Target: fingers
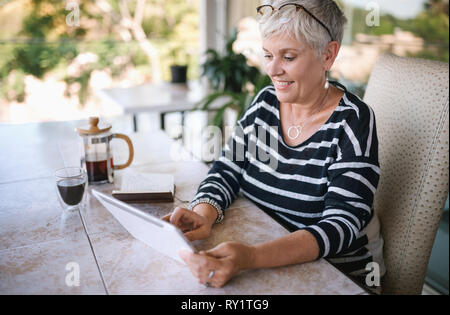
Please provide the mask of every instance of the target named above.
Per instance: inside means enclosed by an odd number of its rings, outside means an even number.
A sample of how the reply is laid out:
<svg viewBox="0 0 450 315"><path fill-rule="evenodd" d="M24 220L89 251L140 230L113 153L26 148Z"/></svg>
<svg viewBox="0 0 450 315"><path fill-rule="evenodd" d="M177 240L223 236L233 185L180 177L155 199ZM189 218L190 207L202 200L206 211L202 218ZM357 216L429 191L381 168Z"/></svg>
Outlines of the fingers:
<svg viewBox="0 0 450 315"><path fill-rule="evenodd" d="M171 212L168 214L162 217L161 219L167 222L171 223L176 226L177 226L181 225L182 221L187 221L183 219L186 217L184 216L185 212L186 209L178 207L176 207L173 212Z"/></svg>
<svg viewBox="0 0 450 315"><path fill-rule="evenodd" d="M188 266L193 265L200 265L205 266L205 262L207 262L207 260L205 260L206 255L197 254L187 250L180 250L179 255Z"/></svg>
<svg viewBox="0 0 450 315"><path fill-rule="evenodd" d="M180 250L178 254L179 254L180 257L187 265L190 260L190 254L193 254L190 251L186 250Z"/></svg>
<svg viewBox="0 0 450 315"><path fill-rule="evenodd" d="M199 216L194 212L184 208L176 207L171 215L170 219L170 223L182 229L183 230L188 230L195 229L199 222Z"/></svg>
<svg viewBox="0 0 450 315"><path fill-rule="evenodd" d="M198 279L199 283L204 285L208 282L212 287L216 287L218 288L223 286L225 282L221 277L220 264L215 258L206 255L206 252L203 251L197 254L185 250L179 251L179 255L183 260L189 268L192 274Z"/></svg>
<svg viewBox="0 0 450 315"><path fill-rule="evenodd" d="M161 219L168 222L173 224L175 219L179 220L180 215L182 215L182 211L181 213L179 209L183 209L184 208L176 207L173 212L171 212L168 214L162 217ZM174 218L175 211L177 213Z"/></svg>
<svg viewBox="0 0 450 315"><path fill-rule="evenodd" d="M178 207L177 206L171 214L170 219L170 223L175 224L173 225L177 226L184 214L183 208Z"/></svg>
<svg viewBox="0 0 450 315"><path fill-rule="evenodd" d="M231 253L230 243L221 243L220 244L213 248L207 251L206 250L206 254L219 259L222 258L229 256Z"/></svg>
<svg viewBox="0 0 450 315"><path fill-rule="evenodd" d="M202 270L209 267L208 262L203 255L199 255L195 253L185 250L180 250L179 255L189 268L195 277L197 277L199 280L206 277L202 277ZM207 281L202 282L206 284Z"/></svg>
<svg viewBox="0 0 450 315"><path fill-rule="evenodd" d="M172 214L163 218L168 218L169 222L181 230L189 241L204 239L208 237L210 233L210 227L206 223L206 219L200 215L190 210L184 208L176 207Z"/></svg>
<svg viewBox="0 0 450 315"><path fill-rule="evenodd" d="M165 221L170 223L170 218L172 214L172 212L162 217L161 219Z"/></svg>
<svg viewBox="0 0 450 315"><path fill-rule="evenodd" d="M184 235L189 241L192 241L204 239L208 237L208 234L206 230L205 232L205 229L200 228L194 230L185 232Z"/></svg>

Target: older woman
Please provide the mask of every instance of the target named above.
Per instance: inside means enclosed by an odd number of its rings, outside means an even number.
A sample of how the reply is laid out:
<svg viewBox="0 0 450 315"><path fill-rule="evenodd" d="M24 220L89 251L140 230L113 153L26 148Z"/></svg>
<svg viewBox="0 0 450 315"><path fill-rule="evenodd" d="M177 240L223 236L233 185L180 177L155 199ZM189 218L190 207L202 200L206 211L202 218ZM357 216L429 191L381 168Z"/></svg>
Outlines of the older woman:
<svg viewBox="0 0 450 315"><path fill-rule="evenodd" d="M225 242L210 250L197 253L179 253L200 282L208 286L221 287L241 270L272 267L303 263L325 257L344 271L364 281L364 276L373 268L367 268L371 262L377 262L381 276L384 272L382 253L383 242L379 233L379 224L373 208L373 200L379 178L378 148L374 113L370 107L338 83L328 81L327 75L337 56L343 36L343 25L347 21L333 0L278 1L257 7L266 63L264 68L274 83L261 91L240 119L236 128L219 159L215 161L205 180L201 184L189 209L177 208L165 218L182 229L189 240L208 238L214 224L222 221L225 212L240 192L246 197L290 229L290 235L252 246L236 242ZM266 164L251 147L267 152L274 163ZM272 139L271 146L260 139Z"/></svg>

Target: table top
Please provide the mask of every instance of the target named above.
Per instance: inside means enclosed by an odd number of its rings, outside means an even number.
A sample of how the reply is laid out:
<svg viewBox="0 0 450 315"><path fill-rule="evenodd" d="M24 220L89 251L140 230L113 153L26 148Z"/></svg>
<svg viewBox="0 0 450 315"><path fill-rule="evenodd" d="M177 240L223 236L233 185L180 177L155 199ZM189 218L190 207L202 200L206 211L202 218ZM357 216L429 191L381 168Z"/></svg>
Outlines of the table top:
<svg viewBox="0 0 450 315"><path fill-rule="evenodd" d="M59 205L53 172L60 167L79 164L79 139L73 130L80 122L58 122L18 125L0 125L0 144L3 150L0 161L0 294L209 294L213 295L232 294L364 294L362 289L324 259L309 263L276 268L246 271L239 274L222 288L208 288L198 283L185 265L160 254L130 235L91 194L89 186L86 207L79 211L64 213ZM160 217L168 213L176 206L187 206L208 171L208 167L204 163L195 160L177 143L171 140L162 130L150 133L135 133L130 135L135 147L135 158L131 167L142 172L172 173L175 179L176 193L174 202L134 205L142 210ZM285 235L289 232L244 197L239 197L226 212L225 220L214 227L210 239L193 242L197 249L209 249L224 241L237 241L254 244ZM79 285L67 285L66 278L71 276L73 263L79 267L80 280ZM115 161L126 160L126 146L115 145L114 149ZM109 193L114 188L113 184L93 186L98 190ZM118 182L123 171L116 171L116 177Z"/></svg>
<svg viewBox="0 0 450 315"><path fill-rule="evenodd" d="M124 114L146 112L171 112L191 110L194 106L206 96L206 90L203 84L199 81L190 81L186 84L165 82L157 83L150 83L124 88L114 88L98 90L96 93L103 102L107 104L113 104L120 107L123 110ZM216 108L220 107L220 103L213 103L210 108Z"/></svg>

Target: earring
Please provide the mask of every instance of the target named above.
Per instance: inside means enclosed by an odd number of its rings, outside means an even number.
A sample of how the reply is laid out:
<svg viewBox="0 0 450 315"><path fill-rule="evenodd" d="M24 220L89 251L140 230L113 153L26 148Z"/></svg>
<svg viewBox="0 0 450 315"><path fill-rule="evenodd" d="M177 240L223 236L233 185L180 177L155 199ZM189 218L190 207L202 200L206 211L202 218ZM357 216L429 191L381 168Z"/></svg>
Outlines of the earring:
<svg viewBox="0 0 450 315"><path fill-rule="evenodd" d="M325 75L326 79L325 86L324 85L325 89L327 89L329 88L329 71L325 71Z"/></svg>

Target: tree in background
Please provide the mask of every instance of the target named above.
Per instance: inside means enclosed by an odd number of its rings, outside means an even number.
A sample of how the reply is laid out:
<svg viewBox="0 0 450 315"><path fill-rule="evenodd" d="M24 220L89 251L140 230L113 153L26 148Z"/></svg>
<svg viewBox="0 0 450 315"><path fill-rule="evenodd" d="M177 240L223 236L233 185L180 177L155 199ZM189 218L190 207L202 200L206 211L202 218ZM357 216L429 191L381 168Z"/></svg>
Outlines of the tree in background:
<svg viewBox="0 0 450 315"><path fill-rule="evenodd" d="M142 25L146 6L146 0L138 0L134 1L120 0L116 1L114 7L107 0L95 0L94 3L101 9L103 13L108 15L109 19L114 23L114 26L124 41L129 42L133 37L147 56L152 66L152 76L154 81L161 81L161 71L158 51L148 39Z"/></svg>
<svg viewBox="0 0 450 315"><path fill-rule="evenodd" d="M412 22L411 31L418 36L424 38L426 42L432 44L432 46L413 56L417 57L421 57L429 59L434 59L449 62L449 4L448 0L430 0L425 5L425 9Z"/></svg>
<svg viewBox="0 0 450 315"><path fill-rule="evenodd" d="M68 32L61 32L61 25L65 24L65 18L66 12L62 2L55 0L43 1L37 0L27 3L30 7L29 14L23 19L21 28L15 35L20 40L16 43L2 44L1 48L0 75L0 79L2 96L9 100L23 101L25 97L25 90L23 81L24 75L29 74L41 79L49 71L55 68L63 57L69 60L73 59L76 55L77 51L73 43L67 40L71 35L79 36L85 34L85 29L80 27L72 35ZM84 6L80 6L83 11ZM61 42L54 42L58 40Z"/></svg>
<svg viewBox="0 0 450 315"><path fill-rule="evenodd" d="M68 1L54 0L21 0L22 6L17 10L27 10L20 29L12 32L7 25L0 25L0 35L8 32L9 38L0 43L0 97L21 102L25 99L24 76L30 74L42 80L46 74L58 72L68 85L68 92L73 84L79 85L78 94L80 103L84 104L89 96L89 81L94 70L108 70L114 78L119 76L128 65L146 67L151 81L158 81L162 79L161 52L165 57L169 53L163 49L171 41L175 41L183 37L183 32L187 33L189 42L183 42L189 47L195 46L196 41L194 37L197 32L197 0L72 0ZM68 2L76 3L79 9L79 26L73 27L67 24L66 18L70 11L70 7L66 6ZM80 55L95 54L94 62L84 63L78 70L71 73L67 69Z"/></svg>
<svg viewBox="0 0 450 315"><path fill-rule="evenodd" d="M426 3L425 4L425 8L430 11L434 14L438 14L438 15L443 13L447 15L448 17L449 13L449 1L447 0L430 0Z"/></svg>
<svg viewBox="0 0 450 315"><path fill-rule="evenodd" d="M352 35L359 33L378 36L386 34L393 34L396 28L411 32L415 35L424 39L426 47L421 53L413 55L415 57L423 57L429 59L437 60L449 62L449 5L448 0L430 0L424 4L424 8L415 18L409 19L399 19L390 14L385 14L380 17L380 25L376 27L368 27L365 22L367 11L357 8L354 9Z"/></svg>

